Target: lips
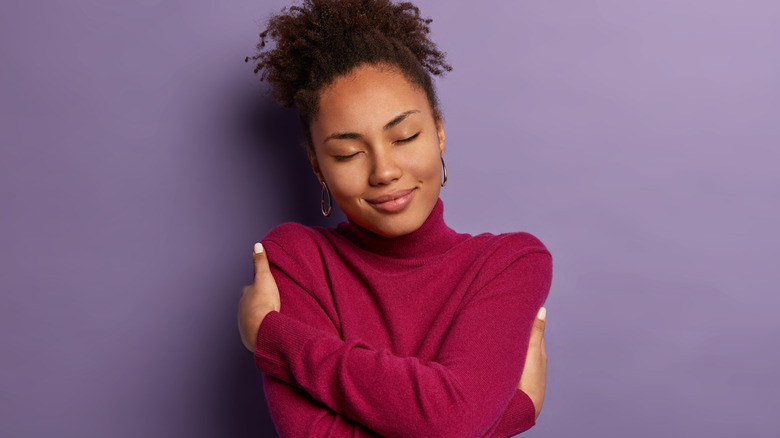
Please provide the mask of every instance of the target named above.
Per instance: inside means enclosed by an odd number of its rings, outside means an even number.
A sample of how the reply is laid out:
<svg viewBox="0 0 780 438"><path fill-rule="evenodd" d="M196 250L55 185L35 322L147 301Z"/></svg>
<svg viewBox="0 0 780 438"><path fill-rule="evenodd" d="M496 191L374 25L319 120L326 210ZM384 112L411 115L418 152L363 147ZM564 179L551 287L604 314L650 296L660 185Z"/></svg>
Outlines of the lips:
<svg viewBox="0 0 780 438"><path fill-rule="evenodd" d="M372 199L367 200L369 203L376 204L392 201L407 195L415 189L409 189L407 190L400 190L387 195L385 195Z"/></svg>
<svg viewBox="0 0 780 438"><path fill-rule="evenodd" d="M392 213L400 211L404 209L411 202L415 195L415 189L401 190L371 199L367 199L367 202L377 209L383 212Z"/></svg>

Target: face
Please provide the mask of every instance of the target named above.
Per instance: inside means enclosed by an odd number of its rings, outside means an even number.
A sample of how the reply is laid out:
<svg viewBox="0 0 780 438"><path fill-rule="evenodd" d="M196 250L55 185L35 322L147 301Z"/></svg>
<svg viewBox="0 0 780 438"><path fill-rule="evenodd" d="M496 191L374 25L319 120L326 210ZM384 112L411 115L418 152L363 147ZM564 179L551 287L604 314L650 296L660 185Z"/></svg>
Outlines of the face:
<svg viewBox="0 0 780 438"><path fill-rule="evenodd" d="M337 79L321 91L317 116L310 124L314 152L309 154L313 168L318 177L326 182L334 200L350 220L367 229L387 237L396 237L416 231L428 217L438 198L441 186L441 156L445 150L445 138L441 121L434 117L433 111L423 90L412 83L398 70L388 67L364 65Z"/></svg>

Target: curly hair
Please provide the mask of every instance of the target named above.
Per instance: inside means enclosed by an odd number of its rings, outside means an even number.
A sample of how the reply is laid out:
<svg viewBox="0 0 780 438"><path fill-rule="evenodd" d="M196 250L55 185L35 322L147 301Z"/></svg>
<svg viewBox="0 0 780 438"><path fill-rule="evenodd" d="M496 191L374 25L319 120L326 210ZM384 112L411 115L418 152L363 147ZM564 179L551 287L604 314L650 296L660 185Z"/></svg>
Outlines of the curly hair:
<svg viewBox="0 0 780 438"><path fill-rule="evenodd" d="M270 16L267 27L260 35L257 55L246 57L245 62L256 61L254 73L262 72L259 80L271 83L275 99L284 106L297 108L308 146L312 147L309 124L317 115L319 92L338 78L349 73L359 66L385 64L399 69L412 83L421 87L424 91L436 117L440 117L439 106L431 75L442 75L453 68L445 62L445 56L428 37L431 19L421 17L418 7L408 2L395 4L388 0L303 0L301 5L283 9L281 14ZM267 38L276 44L272 49L266 48Z"/></svg>

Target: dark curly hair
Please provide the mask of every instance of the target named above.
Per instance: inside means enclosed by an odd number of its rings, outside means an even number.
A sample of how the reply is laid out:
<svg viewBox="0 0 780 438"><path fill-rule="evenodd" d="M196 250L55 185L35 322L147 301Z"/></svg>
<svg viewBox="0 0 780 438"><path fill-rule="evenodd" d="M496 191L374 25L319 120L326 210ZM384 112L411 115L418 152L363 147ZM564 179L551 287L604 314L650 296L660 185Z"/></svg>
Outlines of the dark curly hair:
<svg viewBox="0 0 780 438"><path fill-rule="evenodd" d="M260 79L270 82L276 99L284 106L297 108L309 149L313 147L309 125L317 113L319 92L338 78L365 64L372 65L385 64L400 69L410 81L423 89L436 117L439 118L438 101L430 75L442 75L453 68L445 62L445 56L428 37L431 19L422 18L418 8L409 2L395 4L388 0L303 0L301 5L283 9L281 13L270 17L267 28L260 35L257 54L246 59L256 61L255 73L262 71ZM276 41L273 49L266 48L266 39Z"/></svg>

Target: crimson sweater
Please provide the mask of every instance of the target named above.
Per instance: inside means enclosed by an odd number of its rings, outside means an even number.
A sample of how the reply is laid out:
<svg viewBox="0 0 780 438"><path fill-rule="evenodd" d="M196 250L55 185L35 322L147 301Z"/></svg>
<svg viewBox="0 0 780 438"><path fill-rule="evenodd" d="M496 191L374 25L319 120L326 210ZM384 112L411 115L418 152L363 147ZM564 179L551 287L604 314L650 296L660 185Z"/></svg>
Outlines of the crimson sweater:
<svg viewBox="0 0 780 438"><path fill-rule="evenodd" d="M352 437L380 435L390 437L456 437L511 436L534 426L535 410L530 398L518 388L534 317L546 299L551 281L552 259L542 242L526 233L468 235L455 232L443 222L443 203L439 199L430 215L418 231L396 238L384 238L353 223L340 223L335 230L289 223L274 228L263 241L281 297L281 312L270 312L259 326L255 356L256 366L263 372L265 393L273 421L281 437Z"/></svg>

